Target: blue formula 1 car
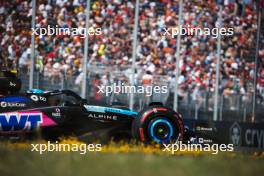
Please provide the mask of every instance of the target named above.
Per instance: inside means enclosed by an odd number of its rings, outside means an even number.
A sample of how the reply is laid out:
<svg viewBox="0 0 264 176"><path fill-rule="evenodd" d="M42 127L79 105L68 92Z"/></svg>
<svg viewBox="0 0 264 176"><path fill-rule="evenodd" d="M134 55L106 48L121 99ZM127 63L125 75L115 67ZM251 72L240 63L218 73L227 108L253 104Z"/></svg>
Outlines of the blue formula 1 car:
<svg viewBox="0 0 264 176"><path fill-rule="evenodd" d="M0 98L0 136L27 136L39 134L46 139L56 139L62 136L83 136L87 134L97 140L102 136L106 136L117 139L128 138L132 138L145 143L157 142L158 143L167 143L180 140L187 140L191 137L185 130L181 116L176 112L169 108L164 106L160 103L152 103L145 109L140 112L131 111L126 107L118 104L109 106L96 106L87 104L85 100L75 93L69 90L60 90L50 91L32 90L28 91L23 94L18 93L21 86L20 81L8 71L0 76L0 94L2 94Z"/></svg>

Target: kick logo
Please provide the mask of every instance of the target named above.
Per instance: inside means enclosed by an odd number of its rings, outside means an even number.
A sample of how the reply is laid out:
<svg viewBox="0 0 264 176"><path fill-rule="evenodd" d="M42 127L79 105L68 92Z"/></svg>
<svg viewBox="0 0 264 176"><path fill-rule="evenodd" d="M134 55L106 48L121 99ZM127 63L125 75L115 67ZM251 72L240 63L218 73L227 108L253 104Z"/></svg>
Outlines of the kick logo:
<svg viewBox="0 0 264 176"><path fill-rule="evenodd" d="M11 113L7 114L0 114L0 131L8 132L13 131L19 131L24 130L28 131L36 129L42 121L42 114L40 113Z"/></svg>

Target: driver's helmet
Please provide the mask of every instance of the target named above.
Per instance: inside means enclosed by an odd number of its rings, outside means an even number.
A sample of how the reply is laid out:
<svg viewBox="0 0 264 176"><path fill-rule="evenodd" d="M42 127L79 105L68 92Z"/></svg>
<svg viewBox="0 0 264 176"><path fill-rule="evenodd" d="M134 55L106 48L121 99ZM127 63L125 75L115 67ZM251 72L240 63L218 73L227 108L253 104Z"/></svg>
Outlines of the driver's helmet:
<svg viewBox="0 0 264 176"><path fill-rule="evenodd" d="M27 93L30 94L42 94L45 92L43 90L39 89L30 89L32 90L28 90Z"/></svg>

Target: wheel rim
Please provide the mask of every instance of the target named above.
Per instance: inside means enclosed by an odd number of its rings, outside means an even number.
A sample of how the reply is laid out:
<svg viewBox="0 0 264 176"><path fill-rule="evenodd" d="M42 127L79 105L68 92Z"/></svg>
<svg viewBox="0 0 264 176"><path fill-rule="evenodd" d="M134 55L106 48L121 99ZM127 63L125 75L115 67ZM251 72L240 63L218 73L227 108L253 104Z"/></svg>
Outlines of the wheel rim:
<svg viewBox="0 0 264 176"><path fill-rule="evenodd" d="M173 135L173 127L171 123L166 119L157 119L159 120L155 120L150 123L149 128L150 136L155 142L160 143L166 143L170 142Z"/></svg>

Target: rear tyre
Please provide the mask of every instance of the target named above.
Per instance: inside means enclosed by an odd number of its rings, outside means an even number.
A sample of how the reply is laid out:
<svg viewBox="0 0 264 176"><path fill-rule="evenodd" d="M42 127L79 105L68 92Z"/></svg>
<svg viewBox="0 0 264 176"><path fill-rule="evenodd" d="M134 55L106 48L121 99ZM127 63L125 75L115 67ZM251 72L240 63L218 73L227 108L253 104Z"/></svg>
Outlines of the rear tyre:
<svg viewBox="0 0 264 176"><path fill-rule="evenodd" d="M184 133L184 129L182 120L179 114L168 108L163 106L151 106L140 112L138 116L133 122L132 125L132 134L134 138L142 142L147 143L151 143L153 142L162 144L163 143L170 143L175 142L179 140L183 140Z"/></svg>

